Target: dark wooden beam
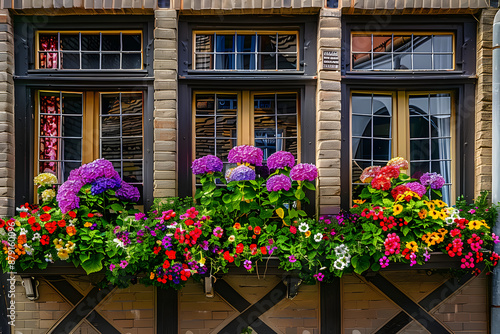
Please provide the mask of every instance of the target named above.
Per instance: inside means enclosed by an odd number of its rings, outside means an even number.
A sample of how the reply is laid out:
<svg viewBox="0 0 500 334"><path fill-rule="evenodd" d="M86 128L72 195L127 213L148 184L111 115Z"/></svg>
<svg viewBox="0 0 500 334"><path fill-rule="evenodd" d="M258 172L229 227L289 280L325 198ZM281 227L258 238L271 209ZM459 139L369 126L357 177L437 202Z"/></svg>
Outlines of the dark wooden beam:
<svg viewBox="0 0 500 334"><path fill-rule="evenodd" d="M167 289L157 288L157 303L156 307L157 327L157 333L178 333L178 291L172 288Z"/></svg>
<svg viewBox="0 0 500 334"><path fill-rule="evenodd" d="M320 312L321 330L321 334L339 334L342 332L342 328L341 324L342 320L341 292L340 285L340 278L335 278L332 283L320 283Z"/></svg>

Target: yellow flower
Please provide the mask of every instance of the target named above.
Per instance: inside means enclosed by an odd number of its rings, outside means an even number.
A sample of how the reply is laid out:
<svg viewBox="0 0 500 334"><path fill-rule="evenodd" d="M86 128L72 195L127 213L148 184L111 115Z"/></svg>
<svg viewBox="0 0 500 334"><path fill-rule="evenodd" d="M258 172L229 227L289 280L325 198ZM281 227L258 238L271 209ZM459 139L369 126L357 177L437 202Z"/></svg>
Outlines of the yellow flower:
<svg viewBox="0 0 500 334"><path fill-rule="evenodd" d="M363 204L366 200L358 199L356 199L352 201L354 202L354 203L359 205Z"/></svg>
<svg viewBox="0 0 500 334"><path fill-rule="evenodd" d="M153 280L155 276L154 272L151 272L150 275L150 280Z"/></svg>
<svg viewBox="0 0 500 334"><path fill-rule="evenodd" d="M56 195L56 193L54 189L47 189L43 191L41 195L44 202L47 202L53 199Z"/></svg>
<svg viewBox="0 0 500 334"><path fill-rule="evenodd" d="M205 264L206 260L206 258L202 257L198 262L203 265Z"/></svg>
<svg viewBox="0 0 500 334"><path fill-rule="evenodd" d="M84 227L88 227L87 228L92 226L93 224L90 222L86 222L84 225Z"/></svg>
<svg viewBox="0 0 500 334"><path fill-rule="evenodd" d="M430 209L429 214L434 219L438 219L439 217L439 212L433 209Z"/></svg>
<svg viewBox="0 0 500 334"><path fill-rule="evenodd" d="M411 242L406 243L406 248L410 249L413 252L418 252L418 246L416 242L415 241L411 241Z"/></svg>
<svg viewBox="0 0 500 334"><path fill-rule="evenodd" d="M482 225L483 227L483 222L478 220L473 220L468 223L468 228L471 230L475 229L477 230L481 228Z"/></svg>
<svg viewBox="0 0 500 334"><path fill-rule="evenodd" d="M66 249L63 249L59 250L57 254L60 259L63 260L67 260L69 258L69 254L67 250Z"/></svg>
<svg viewBox="0 0 500 334"><path fill-rule="evenodd" d="M422 208L418 214L419 218L421 219L425 219L427 216L427 210L423 208Z"/></svg>
<svg viewBox="0 0 500 334"><path fill-rule="evenodd" d="M311 236L311 231L307 230L309 231L307 231L304 233L306 238L307 238Z"/></svg>
<svg viewBox="0 0 500 334"><path fill-rule="evenodd" d="M57 178L54 174L48 173L42 173L35 177L34 180L35 185L39 185L44 186L50 185L57 184Z"/></svg>
<svg viewBox="0 0 500 334"><path fill-rule="evenodd" d="M228 237L228 241L230 242L234 242L235 241L235 237L236 236L232 235Z"/></svg>
<svg viewBox="0 0 500 334"><path fill-rule="evenodd" d="M403 210L403 206L401 204L397 204L393 206L393 212L394 216L399 215Z"/></svg>
<svg viewBox="0 0 500 334"><path fill-rule="evenodd" d="M15 222L16 226L19 226L17 227L21 226L21 224L17 219Z"/></svg>
<svg viewBox="0 0 500 334"><path fill-rule="evenodd" d="M444 201L437 199L432 201L434 202L433 203L440 208L442 207L446 207L447 205Z"/></svg>
<svg viewBox="0 0 500 334"><path fill-rule="evenodd" d="M439 218L443 220L446 219L447 215L446 212L441 211L439 212L438 213Z"/></svg>

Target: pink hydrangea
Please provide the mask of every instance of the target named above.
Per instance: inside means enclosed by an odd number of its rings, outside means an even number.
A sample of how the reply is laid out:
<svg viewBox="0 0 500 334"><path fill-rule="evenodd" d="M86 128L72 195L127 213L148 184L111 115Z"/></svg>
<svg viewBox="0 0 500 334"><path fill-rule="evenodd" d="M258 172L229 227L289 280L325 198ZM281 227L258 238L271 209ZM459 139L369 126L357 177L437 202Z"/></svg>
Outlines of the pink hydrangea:
<svg viewBox="0 0 500 334"><path fill-rule="evenodd" d="M246 163L251 164L257 166L262 166L263 156L263 151L259 148L252 146L244 145L240 145L242 146L237 146L231 149L228 155L228 163L239 163L243 164Z"/></svg>
<svg viewBox="0 0 500 334"><path fill-rule="evenodd" d="M290 172L290 178L295 181L301 181L305 180L310 181L314 181L318 176L318 171L316 166L312 164L304 163L300 163L293 167Z"/></svg>
<svg viewBox="0 0 500 334"><path fill-rule="evenodd" d="M269 169L274 170L279 169L283 169L286 167L292 168L295 164L295 159L292 153L285 151L280 151L273 153L267 160L267 165Z"/></svg>
<svg viewBox="0 0 500 334"><path fill-rule="evenodd" d="M270 192L283 190L288 191L291 187L291 179L285 175L281 174L279 174L271 177L267 180L266 185L267 190Z"/></svg>

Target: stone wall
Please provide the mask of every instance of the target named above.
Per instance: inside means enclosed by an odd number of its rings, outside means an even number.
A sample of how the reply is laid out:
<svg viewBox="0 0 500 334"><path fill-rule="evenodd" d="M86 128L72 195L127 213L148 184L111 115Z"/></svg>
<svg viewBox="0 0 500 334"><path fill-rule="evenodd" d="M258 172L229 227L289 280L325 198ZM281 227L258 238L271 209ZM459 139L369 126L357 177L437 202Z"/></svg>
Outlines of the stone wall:
<svg viewBox="0 0 500 334"><path fill-rule="evenodd" d="M177 67L177 11L168 9L160 9L155 11L154 54L154 74L155 78L154 87L154 181L154 197L165 197L176 196L177 192L176 172L177 146Z"/></svg>
<svg viewBox="0 0 500 334"><path fill-rule="evenodd" d="M14 169L14 89L13 82L14 60L14 41L12 20L8 10L0 10L0 215L2 217L14 214L14 180L15 176Z"/></svg>
<svg viewBox="0 0 500 334"><path fill-rule="evenodd" d="M316 103L317 107L316 119L317 123L317 142L316 163L319 169L318 200L320 214L327 214L336 213L340 205L340 179L341 157L341 87L340 82L341 78L340 71L322 70L322 51L337 51L340 56L341 38L341 24L340 11L336 9L329 9L323 8L320 13L318 27L318 79Z"/></svg>

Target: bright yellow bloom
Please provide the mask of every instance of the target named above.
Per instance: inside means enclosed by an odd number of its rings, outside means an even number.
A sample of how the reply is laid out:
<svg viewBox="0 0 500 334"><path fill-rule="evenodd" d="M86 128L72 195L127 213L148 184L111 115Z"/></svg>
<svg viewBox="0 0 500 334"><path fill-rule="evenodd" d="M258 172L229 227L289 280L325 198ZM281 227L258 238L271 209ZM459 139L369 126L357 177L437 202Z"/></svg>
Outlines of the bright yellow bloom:
<svg viewBox="0 0 500 334"><path fill-rule="evenodd" d="M307 231L304 233L306 238L307 238L311 236L311 231L307 230L309 231Z"/></svg>
<svg viewBox="0 0 500 334"><path fill-rule="evenodd" d="M440 208L442 207L446 207L448 206L444 201L437 199L432 201L434 202L433 203Z"/></svg>
<svg viewBox="0 0 500 334"><path fill-rule="evenodd" d="M366 200L367 199L356 199L352 201L354 202L354 203L359 205L363 204Z"/></svg>
<svg viewBox="0 0 500 334"><path fill-rule="evenodd" d="M57 178L54 174L48 173L43 173L41 174L40 174L34 178L34 184L36 185L45 186L50 185L57 184Z"/></svg>
<svg viewBox="0 0 500 334"><path fill-rule="evenodd" d="M66 260L70 257L69 256L68 250L64 249L60 249L62 250L59 250L57 254L60 259L62 260Z"/></svg>
<svg viewBox="0 0 500 334"><path fill-rule="evenodd" d="M433 219L438 219L439 217L439 212L433 209L430 209L429 214Z"/></svg>
<svg viewBox="0 0 500 334"><path fill-rule="evenodd" d="M484 219L483 221L476 220L475 220L468 222L468 228L471 230L475 229L477 230L481 228L482 226L487 225L484 223Z"/></svg>
<svg viewBox="0 0 500 334"><path fill-rule="evenodd" d="M393 212L394 216L399 215L403 210L403 206L401 204L397 204L393 206Z"/></svg>
<svg viewBox="0 0 500 334"><path fill-rule="evenodd" d="M88 227L87 228L92 226L93 224L90 222L86 222L84 225L84 227Z"/></svg>
<svg viewBox="0 0 500 334"><path fill-rule="evenodd" d="M150 280L153 280L155 276L154 272L151 272L150 275Z"/></svg>
<svg viewBox="0 0 500 334"><path fill-rule="evenodd" d="M413 252L418 252L418 246L416 242L415 241L411 241L411 242L406 243L406 248L410 249Z"/></svg>

